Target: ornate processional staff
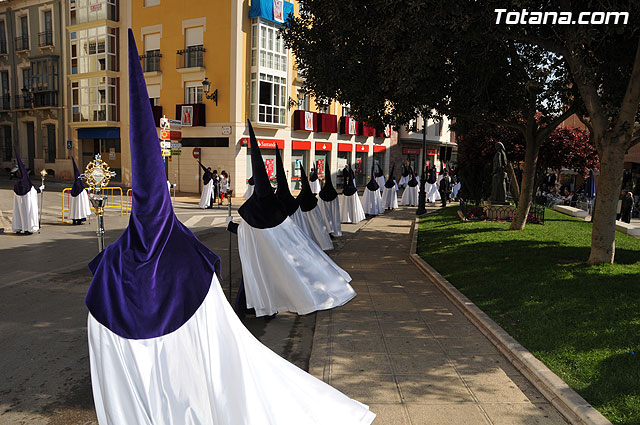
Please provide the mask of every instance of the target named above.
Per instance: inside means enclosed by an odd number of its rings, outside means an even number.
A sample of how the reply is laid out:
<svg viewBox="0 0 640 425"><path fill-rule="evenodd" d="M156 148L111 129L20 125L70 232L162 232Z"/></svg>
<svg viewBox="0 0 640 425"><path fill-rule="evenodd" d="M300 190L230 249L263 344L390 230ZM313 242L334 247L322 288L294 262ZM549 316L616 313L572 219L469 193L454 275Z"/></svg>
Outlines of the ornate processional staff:
<svg viewBox="0 0 640 425"><path fill-rule="evenodd" d="M106 200L106 196L102 192L104 188L108 186L109 180L117 174L109 169L109 165L101 160L101 155L97 154L94 160L86 165L85 173L79 177L84 179L90 187L92 192L90 196L90 200L94 208L94 211L98 219L98 227L97 232L99 253L104 249L104 209Z"/></svg>
<svg viewBox="0 0 640 425"><path fill-rule="evenodd" d="M45 178L48 173L47 173L46 169L42 169L40 173L41 177L41 198L40 202L39 219L39 225L38 232L39 234L42 226L41 220L42 216L43 202L44 188L44 184Z"/></svg>

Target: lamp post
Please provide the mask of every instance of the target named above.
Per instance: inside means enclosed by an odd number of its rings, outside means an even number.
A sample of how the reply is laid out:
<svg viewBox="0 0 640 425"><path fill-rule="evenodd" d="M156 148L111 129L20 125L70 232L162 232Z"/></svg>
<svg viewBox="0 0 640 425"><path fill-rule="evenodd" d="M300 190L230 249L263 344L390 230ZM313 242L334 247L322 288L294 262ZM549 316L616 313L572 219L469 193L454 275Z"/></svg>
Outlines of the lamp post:
<svg viewBox="0 0 640 425"><path fill-rule="evenodd" d="M43 205L43 198L44 190L45 189L41 190L41 198L39 216L39 225L38 234L40 231L40 229L42 225L41 222L42 213ZM42 169L40 173L41 177L41 186L45 186L44 185L45 178L48 173L47 173L46 169Z"/></svg>
<svg viewBox="0 0 640 425"><path fill-rule="evenodd" d="M209 99L215 101L217 107L218 103L218 92L217 88L213 93L209 94L211 87L211 83L206 76L205 79L202 81L203 91L206 99Z"/></svg>
<svg viewBox="0 0 640 425"><path fill-rule="evenodd" d="M426 119L423 114L423 135L422 158L422 172L420 180L420 189L418 207L415 215L421 215L426 213L426 193L425 189L426 177Z"/></svg>

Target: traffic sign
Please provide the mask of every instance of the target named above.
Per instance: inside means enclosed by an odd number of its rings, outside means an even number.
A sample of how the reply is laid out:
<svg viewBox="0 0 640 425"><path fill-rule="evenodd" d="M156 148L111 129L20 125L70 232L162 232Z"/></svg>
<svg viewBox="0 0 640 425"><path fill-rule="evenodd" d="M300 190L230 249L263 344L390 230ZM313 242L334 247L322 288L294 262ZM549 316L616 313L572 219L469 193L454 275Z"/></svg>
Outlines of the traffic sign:
<svg viewBox="0 0 640 425"><path fill-rule="evenodd" d="M168 119L164 117L160 119L160 128L163 129L171 129L175 130L178 129L178 130L182 127L181 122L180 120L174 120Z"/></svg>
<svg viewBox="0 0 640 425"><path fill-rule="evenodd" d="M180 156L181 154L181 150L179 149L172 149L170 152L172 156Z"/></svg>
<svg viewBox="0 0 640 425"><path fill-rule="evenodd" d="M171 156L171 150L167 149L162 149L162 156L165 157Z"/></svg>
<svg viewBox="0 0 640 425"><path fill-rule="evenodd" d="M182 147L182 143L176 142L171 142L170 144L170 148L175 150L176 149L181 149Z"/></svg>
<svg viewBox="0 0 640 425"><path fill-rule="evenodd" d="M171 147L171 142L169 141L164 141L164 140L160 142L161 148L162 149L170 149Z"/></svg>
<svg viewBox="0 0 640 425"><path fill-rule="evenodd" d="M198 159L200 156L201 152L201 148L194 148L192 154L195 159Z"/></svg>
<svg viewBox="0 0 640 425"><path fill-rule="evenodd" d="M182 135L181 131L179 131L163 129L160 133L160 138L163 140L172 140L177 141L182 140Z"/></svg>

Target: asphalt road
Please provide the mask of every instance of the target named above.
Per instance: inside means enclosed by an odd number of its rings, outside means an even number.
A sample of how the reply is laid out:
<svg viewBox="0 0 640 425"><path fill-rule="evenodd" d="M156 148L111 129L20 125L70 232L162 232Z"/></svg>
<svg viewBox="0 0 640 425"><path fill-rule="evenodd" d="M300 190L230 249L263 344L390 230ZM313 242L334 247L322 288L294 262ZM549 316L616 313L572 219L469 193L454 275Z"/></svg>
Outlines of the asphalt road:
<svg viewBox="0 0 640 425"><path fill-rule="evenodd" d="M77 227L60 222L61 189L64 185L48 184L44 197L42 228L39 234L24 236L6 232L0 235L0 374L0 425L77 425L96 424L90 381L86 326L87 312L83 300L92 278L86 266L97 252L95 221ZM256 337L278 354L302 368L307 370L315 322L315 314L304 316L280 314L271 321L249 317L244 320L245 324ZM225 229L226 208L203 210L197 208L197 198L181 197L174 204L175 213L203 242L222 258L223 289L228 293L229 271L229 234ZM115 240L129 221L125 213L121 218L117 209L107 210L105 221L107 244ZM12 184L3 178L0 182L0 210L10 223L13 199ZM236 238L233 234L231 256L233 293L237 289L241 274ZM237 207L232 214L237 217Z"/></svg>

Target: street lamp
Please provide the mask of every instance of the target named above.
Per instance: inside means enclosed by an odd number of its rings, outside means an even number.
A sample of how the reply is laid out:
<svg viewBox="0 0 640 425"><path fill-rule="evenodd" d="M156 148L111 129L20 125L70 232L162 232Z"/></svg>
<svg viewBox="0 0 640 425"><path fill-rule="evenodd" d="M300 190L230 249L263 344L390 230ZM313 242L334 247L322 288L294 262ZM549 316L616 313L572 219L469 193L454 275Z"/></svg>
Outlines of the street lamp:
<svg viewBox="0 0 640 425"><path fill-rule="evenodd" d="M218 90L216 89L213 93L209 94L211 86L211 82L209 81L207 77L205 77L205 78L202 82L203 90L206 99L214 100L216 104L217 107L218 104Z"/></svg>

